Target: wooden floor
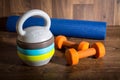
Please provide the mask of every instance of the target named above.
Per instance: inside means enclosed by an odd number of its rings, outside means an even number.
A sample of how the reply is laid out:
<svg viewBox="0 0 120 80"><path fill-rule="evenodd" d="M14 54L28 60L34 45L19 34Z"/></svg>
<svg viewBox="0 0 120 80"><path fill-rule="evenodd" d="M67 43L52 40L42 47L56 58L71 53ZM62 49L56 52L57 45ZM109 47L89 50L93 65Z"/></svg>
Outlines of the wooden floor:
<svg viewBox="0 0 120 80"><path fill-rule="evenodd" d="M100 59L94 59L90 57L79 60L79 64L74 66L70 66L66 65L66 61L64 55L64 50L57 50L56 48L55 54L49 64L46 65L41 67L31 67L24 64L22 62L18 57L16 51L16 33L13 33L5 31L0 31L0 80L120 80L120 26L114 26L116 27L110 26L107 29L107 36L105 40L101 40L105 45L106 49L106 54L104 58ZM69 37L69 40L78 42L82 40L89 41L91 44L99 40L83 39L79 38L75 38Z"/></svg>

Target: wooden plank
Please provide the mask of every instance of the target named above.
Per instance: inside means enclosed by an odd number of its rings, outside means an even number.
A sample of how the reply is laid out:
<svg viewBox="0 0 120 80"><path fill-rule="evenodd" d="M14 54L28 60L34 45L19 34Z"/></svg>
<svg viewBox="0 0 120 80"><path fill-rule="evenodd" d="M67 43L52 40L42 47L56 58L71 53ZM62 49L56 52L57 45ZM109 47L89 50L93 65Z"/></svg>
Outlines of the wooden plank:
<svg viewBox="0 0 120 80"><path fill-rule="evenodd" d="M114 16L114 25L120 25L120 17L119 19L120 15L120 0L116 0L115 5L116 3L114 10L115 8L114 13L115 13Z"/></svg>
<svg viewBox="0 0 120 80"><path fill-rule="evenodd" d="M49 16L52 17L52 0L31 0L31 8L34 9L40 9L46 12L46 14L47 12Z"/></svg>
<svg viewBox="0 0 120 80"><path fill-rule="evenodd" d="M104 21L108 22L108 25L112 25L114 20L114 0L95 0L94 5L94 6L95 20Z"/></svg>
<svg viewBox="0 0 120 80"><path fill-rule="evenodd" d="M113 24L114 26L117 22L116 21L117 19L116 18L118 10L117 9L117 0L114 0L114 19Z"/></svg>
<svg viewBox="0 0 120 80"><path fill-rule="evenodd" d="M94 4L94 0L72 0L72 4Z"/></svg>
<svg viewBox="0 0 120 80"><path fill-rule="evenodd" d="M4 16L3 15L3 11L2 13L3 9L3 0L1 0L0 3L0 8L1 12L0 13L0 17Z"/></svg>
<svg viewBox="0 0 120 80"><path fill-rule="evenodd" d="M74 18L75 19L88 20L93 20L94 19L93 6L92 4L74 4L74 10L73 8L74 12L74 16L73 14Z"/></svg>
<svg viewBox="0 0 120 80"><path fill-rule="evenodd" d="M2 30L3 31L7 30L6 29L5 25L6 27L6 23L7 17L11 15L10 6L10 1L8 0L1 0L0 3L0 11L1 9L0 14L0 32Z"/></svg>
<svg viewBox="0 0 120 80"><path fill-rule="evenodd" d="M10 9L13 15L14 14L18 14L23 13L30 9L30 0L11 0L10 3Z"/></svg>
<svg viewBox="0 0 120 80"><path fill-rule="evenodd" d="M112 25L114 21L114 0L106 0L105 3L105 11L104 11L106 15L106 19L105 19L108 23L108 25Z"/></svg>
<svg viewBox="0 0 120 80"><path fill-rule="evenodd" d="M71 0L52 0L52 10L53 14L52 12L53 17L59 18L63 18L72 19L72 14L73 12L72 11Z"/></svg>
<svg viewBox="0 0 120 80"><path fill-rule="evenodd" d="M3 0L3 17L7 17L7 16L11 15L10 6L10 1L8 0Z"/></svg>

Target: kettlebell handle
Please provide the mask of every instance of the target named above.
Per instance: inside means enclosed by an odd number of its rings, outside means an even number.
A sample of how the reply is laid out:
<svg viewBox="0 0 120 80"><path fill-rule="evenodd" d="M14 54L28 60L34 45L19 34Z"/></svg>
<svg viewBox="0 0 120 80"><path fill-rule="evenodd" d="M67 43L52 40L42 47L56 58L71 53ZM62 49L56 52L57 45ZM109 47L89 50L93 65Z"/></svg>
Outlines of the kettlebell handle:
<svg viewBox="0 0 120 80"><path fill-rule="evenodd" d="M27 33L23 30L23 25L26 20L30 17L35 16L39 16L44 18L45 22L45 26L43 26L47 29L50 29L51 22L50 17L47 15L48 14L44 12L44 11L36 9L32 10L31 10L27 12L22 16L20 17L17 23L16 28L18 34L22 36L23 36Z"/></svg>

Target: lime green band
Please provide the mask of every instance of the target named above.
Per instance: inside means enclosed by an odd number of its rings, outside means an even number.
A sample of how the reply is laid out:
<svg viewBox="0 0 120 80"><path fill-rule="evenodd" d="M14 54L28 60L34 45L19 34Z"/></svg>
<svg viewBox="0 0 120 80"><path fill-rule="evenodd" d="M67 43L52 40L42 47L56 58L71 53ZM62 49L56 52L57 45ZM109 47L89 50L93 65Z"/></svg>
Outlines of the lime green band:
<svg viewBox="0 0 120 80"><path fill-rule="evenodd" d="M52 57L55 51L54 47L50 52L40 55L36 56L31 56L25 55L21 53L18 51L17 52L19 57L23 60L30 61L34 62L48 59L48 58Z"/></svg>

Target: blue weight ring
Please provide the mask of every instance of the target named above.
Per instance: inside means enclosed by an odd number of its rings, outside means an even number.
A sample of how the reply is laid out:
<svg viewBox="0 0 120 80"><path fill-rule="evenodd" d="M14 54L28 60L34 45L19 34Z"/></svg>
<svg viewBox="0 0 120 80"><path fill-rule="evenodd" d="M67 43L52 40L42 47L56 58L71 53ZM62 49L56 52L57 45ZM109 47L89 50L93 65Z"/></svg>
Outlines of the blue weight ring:
<svg viewBox="0 0 120 80"><path fill-rule="evenodd" d="M33 56L35 56L43 54L51 51L54 47L54 42L53 44L45 48L39 49L31 49L33 50L28 49L24 49L20 48L17 44L17 50L26 55Z"/></svg>

